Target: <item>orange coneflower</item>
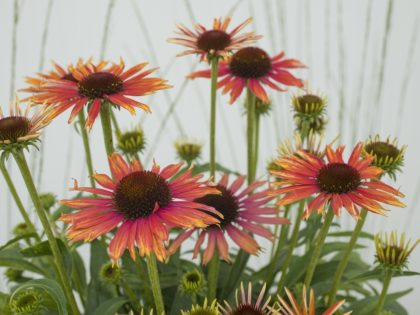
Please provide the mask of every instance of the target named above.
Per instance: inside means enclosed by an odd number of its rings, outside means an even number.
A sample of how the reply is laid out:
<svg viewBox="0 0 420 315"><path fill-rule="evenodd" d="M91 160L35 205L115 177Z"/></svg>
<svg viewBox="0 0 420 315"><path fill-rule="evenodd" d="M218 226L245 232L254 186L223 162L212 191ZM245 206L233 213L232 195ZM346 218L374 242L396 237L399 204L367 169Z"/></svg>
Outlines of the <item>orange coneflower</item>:
<svg viewBox="0 0 420 315"><path fill-rule="evenodd" d="M195 202L212 207L221 213L223 217L218 225L214 224L200 231L194 250L193 259L198 256L200 248L207 237L208 241L203 254L203 263L206 264L211 260L217 247L219 255L225 260L229 262L229 247L226 238L228 236L242 249L248 253L255 255L260 251L260 247L257 242L248 232L270 239L274 237L271 231L263 227L262 224L288 224L289 220L281 217L277 217L278 209L267 205L273 198L267 196L267 190L255 192L256 189L264 185L266 182L255 182L242 189L246 176L239 177L228 186L229 179L228 175L224 175L215 187L219 190L220 194L211 193L195 199ZM197 229L194 228L183 232L174 240L169 250L174 253L183 242L191 236ZM200 205L198 208L205 210Z"/></svg>
<svg viewBox="0 0 420 315"><path fill-rule="evenodd" d="M327 162L313 154L300 150L293 156L287 156L275 161L283 170L270 172L281 180L274 184L284 186L272 192L274 194L285 194L278 203L284 205L299 201L313 195L317 195L307 206L305 213L306 218L314 209L323 212L325 204L330 202L335 214L340 215L341 208L345 208L353 217L359 217L359 207L363 207L369 211L380 214L384 214L384 209L380 202L401 207L405 206L395 196L403 197L402 193L379 180L378 176L383 172L379 167L371 166L373 159L372 155L361 159L363 145L359 143L354 149L347 163L343 159L344 146L339 147L334 151L328 144L326 151Z"/></svg>
<svg viewBox="0 0 420 315"><path fill-rule="evenodd" d="M145 78L156 69L141 71L148 63L143 63L136 65L124 71L125 67L123 60L118 64L112 63L112 64L102 61L95 65L92 61L84 62L80 59L75 67L69 66L69 73L65 73L63 68L55 74L64 73L60 79L48 77L44 81L31 78L28 78L28 82L34 86L25 90L35 94L30 98L33 102L56 106L60 113L72 107L73 108L69 120L70 123L84 106L89 105L89 109L88 116L86 120L86 126L90 129L99 113L103 101L107 101L114 105L127 109L130 113L135 114L135 108L140 108L150 113L149 106L126 96L132 96L136 97L151 94L158 90L164 89L170 87L165 80L158 78Z"/></svg>
<svg viewBox="0 0 420 315"><path fill-rule="evenodd" d="M268 102L269 98L262 84L279 91L285 91L278 86L276 82L289 86L304 87L303 81L293 76L288 70L289 69L305 67L300 61L293 59L283 59L285 53L283 52L271 58L264 50L256 47L247 47L241 49L235 53L227 60L222 60L218 70L218 76L224 79L218 82L218 88L223 87L223 94L230 92L230 103L232 104L240 95L245 87L248 87L257 98L264 102ZM207 78L211 78L211 70L204 70L191 73L188 78L195 78L200 77Z"/></svg>
<svg viewBox="0 0 420 315"><path fill-rule="evenodd" d="M310 295L309 306L307 300L307 291L305 286L303 286L302 297L302 301L303 302L299 303L291 291L287 288L285 288L286 293L290 302L290 304L285 300L279 296L278 297L279 302L281 306L279 315L314 315L316 310L315 307L315 297L313 288L310 291ZM341 300L330 307L321 314L324 315L332 315L336 313L345 302L345 300ZM350 315L352 312L348 312L343 315Z"/></svg>
<svg viewBox="0 0 420 315"><path fill-rule="evenodd" d="M53 108L39 108L31 117L30 114L31 105L27 106L25 111L23 112L17 100L10 104L9 116L4 115L0 106L0 145L6 145L16 143L23 143L30 140L38 138L42 129L48 125L57 115L57 110Z"/></svg>
<svg viewBox="0 0 420 315"><path fill-rule="evenodd" d="M104 174L97 174L93 177L102 188L78 187L76 181L74 190L93 193L101 197L81 198L61 201L65 205L82 211L62 215L61 220L71 225L67 232L70 239L74 241L91 241L117 228L116 233L109 247L109 254L115 262L121 257L127 247L133 260L136 256L135 246L138 247L140 255L145 256L154 253L160 261L166 260L167 254L164 243L168 238L168 227L179 227L184 228L203 227L220 222L219 213L209 206L205 207L205 212L196 209L203 206L193 200L214 192L214 188L207 186L199 180L202 176L192 176L191 170L186 171L177 177L173 178L182 167L182 163L169 165L161 170L159 166L154 164L151 170L145 170L139 161L134 160L129 164L118 154L114 153L109 159L113 179Z"/></svg>
<svg viewBox="0 0 420 315"><path fill-rule="evenodd" d="M209 56L224 56L232 51L254 43L262 37L252 32L245 33L241 35L238 33L253 20L250 17L241 24L229 32L227 30L231 20L230 16L225 18L226 19L218 18L214 19L213 25L213 29L206 29L203 25L196 23L193 31L181 24L177 25L178 30L177 34L181 35L181 37L168 39L169 42L182 45L190 48L177 56L182 56L192 54L196 54L201 56L201 60L207 60Z"/></svg>

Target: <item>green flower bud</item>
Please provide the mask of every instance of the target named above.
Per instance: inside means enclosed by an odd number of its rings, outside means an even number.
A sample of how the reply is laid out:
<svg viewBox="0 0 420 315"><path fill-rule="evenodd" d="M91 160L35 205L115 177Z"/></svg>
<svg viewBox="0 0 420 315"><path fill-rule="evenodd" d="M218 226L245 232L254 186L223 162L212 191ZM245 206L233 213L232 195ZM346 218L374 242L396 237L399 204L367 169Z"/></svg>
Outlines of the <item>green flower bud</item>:
<svg viewBox="0 0 420 315"><path fill-rule="evenodd" d="M389 175L392 179L396 180L396 172L400 171L404 161L404 155L406 148L406 146L399 147L396 139L391 141L389 137L385 141L381 141L379 135L370 138L364 145L364 149L363 153L365 156L369 154L373 156L374 158L372 165L376 166L382 169L385 174Z"/></svg>
<svg viewBox="0 0 420 315"><path fill-rule="evenodd" d="M322 115L325 109L327 102L326 98L318 95L308 93L303 95L297 96L292 97L292 104L296 115L305 116L317 117Z"/></svg>
<svg viewBox="0 0 420 315"><path fill-rule="evenodd" d="M376 259L382 268L387 269L392 271L396 271L400 272L407 267L408 257L420 242L420 239L417 239L411 246L411 240L407 241L405 233L401 233L400 238L395 230L389 234L386 233L382 235L378 234L375 235Z"/></svg>
<svg viewBox="0 0 420 315"><path fill-rule="evenodd" d="M40 293L33 289L29 289L19 292L15 295L13 295L9 303L10 308L15 315L32 315L41 314L41 310L43 309L43 298Z"/></svg>
<svg viewBox="0 0 420 315"><path fill-rule="evenodd" d="M117 265L112 263L113 262L109 262L102 265L100 272L100 277L101 281L102 281L109 284L118 284L122 277L122 272L121 268Z"/></svg>
<svg viewBox="0 0 420 315"><path fill-rule="evenodd" d="M18 269L10 268L8 268L4 273L5 277L11 282L16 282L23 278L22 277L23 271Z"/></svg>
<svg viewBox="0 0 420 315"><path fill-rule="evenodd" d="M117 145L119 150L123 153L128 155L133 156L142 152L145 148L146 143L144 133L142 128L138 127L130 131L124 132L117 136Z"/></svg>
<svg viewBox="0 0 420 315"><path fill-rule="evenodd" d="M26 223L18 223L13 229L13 234L17 236L19 236L27 234L33 232L28 226Z"/></svg>
<svg viewBox="0 0 420 315"><path fill-rule="evenodd" d="M39 196L41 203L43 207L46 211L48 211L55 205L57 201L56 196L52 193L41 193Z"/></svg>
<svg viewBox="0 0 420 315"><path fill-rule="evenodd" d="M175 148L179 159L188 163L189 164L199 159L202 151L202 144L197 141L193 140L178 140L175 144Z"/></svg>
<svg viewBox="0 0 420 315"><path fill-rule="evenodd" d="M208 302L206 298L203 305L204 306L197 305L193 305L192 308L188 311L181 311L181 315L218 315L219 313L217 303L215 299L211 304L208 304Z"/></svg>
<svg viewBox="0 0 420 315"><path fill-rule="evenodd" d="M187 294L191 294L192 295L200 293L203 289L205 285L205 279L203 274L197 269L188 272L183 275L181 281L181 287L183 292Z"/></svg>

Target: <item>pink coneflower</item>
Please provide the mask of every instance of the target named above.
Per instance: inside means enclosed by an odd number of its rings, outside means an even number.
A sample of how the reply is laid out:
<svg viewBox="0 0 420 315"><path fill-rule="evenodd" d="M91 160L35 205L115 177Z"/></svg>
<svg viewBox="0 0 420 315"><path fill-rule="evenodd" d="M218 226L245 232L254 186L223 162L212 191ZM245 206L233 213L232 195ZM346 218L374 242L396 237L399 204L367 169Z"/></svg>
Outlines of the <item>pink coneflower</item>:
<svg viewBox="0 0 420 315"><path fill-rule="evenodd" d="M256 36L254 32L239 34L241 30L251 22L253 18L249 18L228 33L227 29L232 19L228 16L223 20L219 18L214 19L213 25L212 29L206 29L203 25L196 23L193 31L181 24L177 25L178 30L176 33L182 36L181 37L168 39L169 42L182 45L190 48L177 56L183 56L191 54L196 54L201 56L201 60L207 60L209 56L224 56L228 54L232 51L254 43L263 36Z"/></svg>
<svg viewBox="0 0 420 315"><path fill-rule="evenodd" d="M133 160L129 165L120 155L116 153L108 157L113 179L104 174L97 174L93 177L102 188L78 187L76 182L73 190L96 194L101 197L83 198L65 200L61 202L70 207L81 211L62 215L61 220L71 225L67 232L70 240L77 241L91 241L117 228L115 235L109 246L109 254L115 262L121 257L127 247L133 260L136 256L135 246L138 247L140 255L145 256L154 253L160 261L166 260L167 254L164 243L168 238L168 227L192 228L197 227L203 228L209 225L218 224L220 214L209 206L205 206L205 211L195 210L204 207L193 200L209 193L214 193L215 189L200 181L201 175L193 177L190 169L175 178L183 163L170 165L162 169L155 163L151 170L145 170L139 161Z"/></svg>
<svg viewBox="0 0 420 315"><path fill-rule="evenodd" d="M223 94L230 92L230 104L234 103L237 98L241 95L244 87L248 87L255 96L263 102L269 102L268 96L263 85L279 91L285 91L276 84L280 83L287 86L291 86L304 87L303 81L293 76L287 69L301 68L305 67L301 62L295 59L283 59L285 54L283 52L271 58L264 50L256 47L247 47L241 49L235 53L227 60L222 60L219 66L218 75L222 79L218 83L219 88L223 87ZM207 78L211 78L211 70L192 72L189 76L191 79L200 77Z"/></svg>
<svg viewBox="0 0 420 315"><path fill-rule="evenodd" d="M339 217L341 208L345 208L351 215L358 218L360 206L371 212L384 215L384 209L380 202L400 207L405 207L395 196L403 197L402 193L379 180L378 176L383 172L379 167L371 166L373 159L372 155L361 159L363 145L359 143L354 149L347 163L343 159L344 146L340 146L334 151L330 146L326 147L327 162L315 155L300 150L293 156L287 156L275 161L283 170L270 172L275 176L282 179L274 184L283 186L270 194L285 194L278 203L282 206L313 196L317 196L306 206L305 217L309 216L314 209L323 212L326 204L330 202L335 214Z"/></svg>
<svg viewBox="0 0 420 315"><path fill-rule="evenodd" d="M215 187L219 190L220 194L210 193L206 195L195 199L195 202L212 207L223 215L219 225L214 224L200 231L198 239L194 248L193 259L198 256L200 248L207 237L207 245L204 250L203 259L203 263L207 264L213 256L216 248L223 259L229 262L229 247L226 238L228 236L242 249L248 253L255 255L259 253L260 247L256 241L248 232L270 239L274 237L270 231L262 226L262 224L288 224L289 220L285 218L277 217L278 209L267 205L274 197L267 197L268 190L263 190L259 192L254 191L266 183L262 181L253 183L243 189L242 188L246 178L242 176L233 181L231 185L228 185L229 179L228 175L224 175ZM175 252L183 242L191 236L197 229L193 228L181 233L173 242L169 249L171 253ZM200 206L198 208L206 210Z"/></svg>
<svg viewBox="0 0 420 315"><path fill-rule="evenodd" d="M270 295L264 303L263 301L266 289L265 283L260 293L255 302L252 302L252 285L253 284L249 283L247 292L244 288L243 283L241 283L240 290L240 299L238 296L238 290L236 291L235 298L236 302L235 305L231 305L225 301L225 305L223 306L219 304L219 308L222 315L248 315L246 314L255 315L279 315L277 307L271 307L269 304L271 299Z"/></svg>
<svg viewBox="0 0 420 315"><path fill-rule="evenodd" d="M309 306L307 300L307 291L305 286L303 286L302 297L302 301L300 304L295 297L288 288L285 288L286 293L290 302L290 304L285 300L279 296L278 297L280 305L280 315L315 315L315 297L313 288L310 292ZM345 302L345 300L341 300L330 307L321 314L324 315L332 315L336 313ZM352 312L348 312L343 315L350 315Z"/></svg>
<svg viewBox="0 0 420 315"><path fill-rule="evenodd" d="M70 123L84 107L90 105L86 125L90 130L100 111L102 103L106 101L114 105L128 110L131 114L135 114L135 108L140 108L147 112L151 112L149 106L131 98L151 94L159 90L171 87L165 81L159 78L145 78L156 69L142 71L147 63L138 64L126 70L122 59L119 64L108 64L105 60L95 65L92 61L84 62L80 59L75 67L69 67L70 73L58 79L54 79L50 78L40 85L25 90L35 94L29 99L36 103L47 105L55 105L59 110L59 112L63 112L70 108L73 108L69 119ZM37 83L28 79L30 84Z"/></svg>

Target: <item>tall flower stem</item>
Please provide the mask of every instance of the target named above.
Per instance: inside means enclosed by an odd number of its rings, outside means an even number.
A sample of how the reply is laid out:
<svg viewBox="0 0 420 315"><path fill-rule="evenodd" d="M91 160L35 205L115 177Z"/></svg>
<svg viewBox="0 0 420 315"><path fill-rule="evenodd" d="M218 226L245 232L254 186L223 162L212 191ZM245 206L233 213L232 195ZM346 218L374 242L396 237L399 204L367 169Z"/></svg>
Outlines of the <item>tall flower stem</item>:
<svg viewBox="0 0 420 315"><path fill-rule="evenodd" d="M281 225L281 229L279 237L275 251L272 256L271 260L269 264L265 280L266 285L268 289L270 289L275 277L274 276L276 270L276 266L278 261L280 258L282 252L283 246L284 246L287 239L289 229L289 225ZM285 209L284 217L288 219L290 213L291 205L287 205L286 204ZM277 224L275 228L279 228ZM277 236L277 233L274 233L275 236ZM273 250L274 252L274 246L273 248L272 252Z"/></svg>
<svg viewBox="0 0 420 315"><path fill-rule="evenodd" d="M247 158L248 184L255 180L255 169L254 165L255 155L255 142L256 138L255 136L256 118L255 103L256 99L254 94L248 89L247 92Z"/></svg>
<svg viewBox="0 0 420 315"><path fill-rule="evenodd" d="M31 231L36 233L36 229L29 217L29 216L18 194L15 186L11 178L9 173L6 168L4 164L4 161L0 161L0 169L7 185L12 196L15 201L19 211L21 214L24 221L26 225ZM37 233L37 238L39 241L39 237Z"/></svg>
<svg viewBox="0 0 420 315"><path fill-rule="evenodd" d="M275 257L274 258L271 262L276 261L280 258L281 250L287 237L288 233L289 225L283 224L285 225L275 225L274 235L277 237L278 231L280 228L280 233L278 237L278 241L277 244L273 241L271 252L271 257ZM290 205L285 205L284 217L287 218L289 217L290 209Z"/></svg>
<svg viewBox="0 0 420 315"><path fill-rule="evenodd" d="M300 223L301 225L305 201L301 201L299 205L299 207L294 226L291 238L289 243L287 252L285 260L282 266L281 275L281 277L278 283L277 291L280 295L282 291L283 293L283 287L285 283L287 272L288 269L292 258L293 252L297 244L299 235L300 227Z"/></svg>
<svg viewBox="0 0 420 315"><path fill-rule="evenodd" d="M92 186L93 187L97 186L96 185L94 178L94 173L91 152L87 130L85 124L85 118L84 109L80 110L78 115L81 133L82 136L85 153L85 157L88 170L89 174L90 182Z"/></svg>
<svg viewBox="0 0 420 315"><path fill-rule="evenodd" d="M379 299L377 307L375 311L374 315L378 315L380 314L385 303L386 296L392 279L393 273L393 271L391 270L386 270L385 273L382 291L380 296Z"/></svg>
<svg viewBox="0 0 420 315"><path fill-rule="evenodd" d="M100 114L102 126L104 142L107 155L108 156L109 156L114 152L113 137L111 121L111 104L105 101L103 101L101 107Z"/></svg>
<svg viewBox="0 0 420 315"><path fill-rule="evenodd" d="M210 156L209 163L210 173L210 177L213 181L215 180L216 162L215 158L216 154L216 107L218 67L218 57L214 56L211 60L211 82L210 105ZM215 300L217 290L218 278L220 266L219 256L217 250L216 250L213 256L208 265L208 297L209 301Z"/></svg>
<svg viewBox="0 0 420 315"><path fill-rule="evenodd" d="M328 297L328 305L333 305L338 290L340 285L341 279L349 260L351 253L352 253L363 226L366 220L365 221L367 214L367 210L362 209L361 213L351 237L350 241L342 255L339 265L338 265L334 276L332 285L331 290Z"/></svg>
<svg viewBox="0 0 420 315"><path fill-rule="evenodd" d="M141 305L139 300L137 297L135 292L134 291L124 279L121 283L121 285L124 290L124 291L128 297L133 308L138 310L139 312L141 308Z"/></svg>
<svg viewBox="0 0 420 315"><path fill-rule="evenodd" d="M54 260L55 266L58 272L59 277L69 304L74 315L80 315L75 298L73 294L69 279L64 268L64 262L61 254L51 226L45 211L43 208L36 188L25 157L22 151L13 151L13 155L22 175L23 178L30 196L34 204L35 209L43 227L49 243Z"/></svg>
<svg viewBox="0 0 420 315"><path fill-rule="evenodd" d="M255 113L255 130L254 135L255 133L254 140L254 144L253 161L253 165L254 177L256 176L256 172L257 168L259 151L259 144L260 124L260 119L261 115L257 113Z"/></svg>
<svg viewBox="0 0 420 315"><path fill-rule="evenodd" d="M213 57L211 60L211 82L210 105L210 161L209 159L210 167L210 175L213 179L215 175L216 165L215 157L216 153L216 100L218 69L218 57Z"/></svg>
<svg viewBox="0 0 420 315"><path fill-rule="evenodd" d="M151 253L147 256L146 260L152 291L155 303L157 314L164 314L164 305L161 288L159 279L158 266L157 268L156 256L152 253Z"/></svg>
<svg viewBox="0 0 420 315"><path fill-rule="evenodd" d="M325 217L322 228L319 232L315 245L309 264L307 268L306 274L304 282L305 286L308 288L310 287L313 275L321 253L323 247L325 242L325 240L334 217L334 213L332 207L330 207Z"/></svg>
<svg viewBox="0 0 420 315"><path fill-rule="evenodd" d="M252 183L255 179L256 173L256 168L254 167L255 151L255 141L256 113L255 108L256 98L254 94L247 88L247 173L247 178L248 184ZM249 258L249 254L242 250L240 250L231 269L227 282L226 281L227 285L223 288L221 298L228 298L224 296L227 292L229 294L234 291L234 289L237 285L237 283L245 268Z"/></svg>

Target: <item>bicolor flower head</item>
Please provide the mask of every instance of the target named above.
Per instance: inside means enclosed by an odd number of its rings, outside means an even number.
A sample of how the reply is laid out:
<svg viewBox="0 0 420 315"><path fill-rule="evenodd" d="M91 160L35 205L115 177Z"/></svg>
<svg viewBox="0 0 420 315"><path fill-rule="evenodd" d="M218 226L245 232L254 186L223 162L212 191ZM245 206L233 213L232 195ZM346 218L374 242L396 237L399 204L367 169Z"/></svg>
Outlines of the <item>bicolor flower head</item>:
<svg viewBox="0 0 420 315"><path fill-rule="evenodd" d="M181 168L183 163L169 165L161 170L160 165L154 164L151 170L145 170L138 159L127 163L120 155L115 153L108 158L112 174L112 178L105 174L97 174L93 177L102 188L80 187L75 183L73 190L87 192L97 195L97 197L79 198L61 201L66 205L79 211L62 215L61 220L71 225L67 232L69 240L77 241L91 241L111 231L116 230L115 234L109 246L109 254L114 262L119 259L127 248L132 258L136 259L136 246L141 257L154 253L161 262L168 257L165 243L168 239L168 231L169 227L188 228L205 227L218 224L220 220L220 213L210 206L205 206L204 211L196 210L204 206L193 200L211 193L218 193L215 189L200 180L202 176L193 176L190 169L174 178Z"/></svg>
<svg viewBox="0 0 420 315"><path fill-rule="evenodd" d="M176 33L181 37L172 38L168 39L168 42L182 45L188 47L188 49L182 53L178 54L178 56L183 56L193 54L199 55L201 60L208 60L214 57L224 57L233 51L252 44L262 37L253 32L241 33L242 29L252 22L252 18L249 18L239 25L230 31L227 30L231 21L231 17L227 16L225 19L219 18L215 18L211 29L208 29L202 25L197 23L192 30L181 24L176 25L178 29Z"/></svg>
<svg viewBox="0 0 420 315"><path fill-rule="evenodd" d="M170 87L165 80L158 78L148 78L147 76L157 69L143 70L148 63L142 63L125 70L125 62L121 59L119 64L102 61L96 64L90 60L85 63L82 59L74 66L69 67L70 74L59 79L53 78L48 78L41 84L24 90L34 93L30 100L34 102L57 107L60 113L72 108L69 120L70 123L84 107L88 106L88 116L86 120L86 126L90 129L99 114L102 104L106 102L118 107L128 110L131 114L135 114L135 109L139 108L147 112L151 112L149 106L132 98L152 94L158 90L165 89Z"/></svg>
<svg viewBox="0 0 420 315"><path fill-rule="evenodd" d="M389 175L392 179L396 180L396 173L400 171L404 163L404 157L406 146L399 146L397 140L388 138L385 140L380 139L379 135L369 138L365 143L363 153L374 157L372 164L382 169L385 174Z"/></svg>
<svg viewBox="0 0 420 315"><path fill-rule="evenodd" d="M316 306L315 305L315 296L313 288L310 290L309 305L307 298L307 291L305 286L303 286L302 296L302 300L300 303L293 294L288 288L285 288L289 303L284 299L278 295L278 300L280 304L280 315L314 315ZM345 300L341 300L330 307L321 314L324 315L334 315L345 302ZM352 312L348 312L343 315L348 315Z"/></svg>
<svg viewBox="0 0 420 315"><path fill-rule="evenodd" d="M255 96L263 102L268 103L270 101L264 86L266 86L278 91L286 91L277 84L279 83L286 86L295 86L300 88L304 86L303 81L293 76L288 69L303 68L304 66L300 61L293 59L284 59L284 52L280 53L274 57L270 57L265 51L257 47L247 47L241 49L225 60L222 60L219 66L218 75L221 80L218 83L218 88L223 88L222 94L230 93L230 104L234 103L236 99L240 96L244 88L248 87ZM211 78L211 70L192 72L188 77L192 79L201 77L206 78Z"/></svg>
<svg viewBox="0 0 420 315"><path fill-rule="evenodd" d="M252 301L252 285L250 282L246 291L244 287L242 282L240 288L240 294L238 297L238 290L236 290L235 299L236 304L232 305L225 301L223 306L219 304L219 308L221 311L221 315L275 315L279 314L277 308L269 305L271 298L271 296L268 297L265 302L263 301L266 289L265 283L260 293L255 302Z"/></svg>
<svg viewBox="0 0 420 315"><path fill-rule="evenodd" d="M399 237L398 232L394 231L389 234L386 233L382 234L375 234L376 259L381 267L386 269L390 269L394 271L401 271L407 267L408 258L420 242L420 239L418 239L412 243L410 239L407 241L405 233L402 233Z"/></svg>
<svg viewBox="0 0 420 315"><path fill-rule="evenodd" d="M21 148L34 143L39 137L43 128L50 124L53 119L58 115L58 111L53 108L40 107L36 108L34 113L31 115L32 104L26 106L25 112L22 110L17 99L10 104L9 114L5 115L0 106L0 149L6 149L12 147L19 147Z"/></svg>
<svg viewBox="0 0 420 315"><path fill-rule="evenodd" d="M211 260L217 248L218 254L226 261L230 261L229 252L228 237L238 246L246 252L253 255L257 255L261 248L257 242L250 233L272 240L274 236L271 231L263 226L263 224L286 224L290 223L287 218L278 217L278 208L267 205L274 197L267 197L268 189L256 192L258 188L266 184L262 181L255 182L245 188L244 185L246 179L243 175L235 179L229 186L229 175L224 175L216 186L220 194L211 193L193 200L205 206L197 208L206 212L205 207L211 207L215 209L223 215L223 217L218 225L214 224L199 230L199 236L195 245L193 253L193 258L197 257L204 242L207 238L207 244L204 249L202 262L206 264ZM173 241L169 249L171 253L177 251L181 244L195 232L198 228L193 228L180 233L177 238Z"/></svg>
<svg viewBox="0 0 420 315"><path fill-rule="evenodd" d="M306 207L305 216L307 218L314 209L323 214L326 205L331 204L335 215L339 216L343 207L354 217L358 219L360 206L373 213L384 215L386 210L381 203L404 208L404 204L396 197L404 197L401 192L379 180L378 176L383 172L379 168L371 165L373 157L360 158L363 146L360 142L354 149L346 163L343 158L344 145L334 150L328 145L325 150L327 161L303 150L296 152L296 155L283 157L275 162L283 169L279 171L272 171L272 175L281 179L273 184L282 187L270 193L274 195L282 194L278 204L283 205L289 204L314 196Z"/></svg>

